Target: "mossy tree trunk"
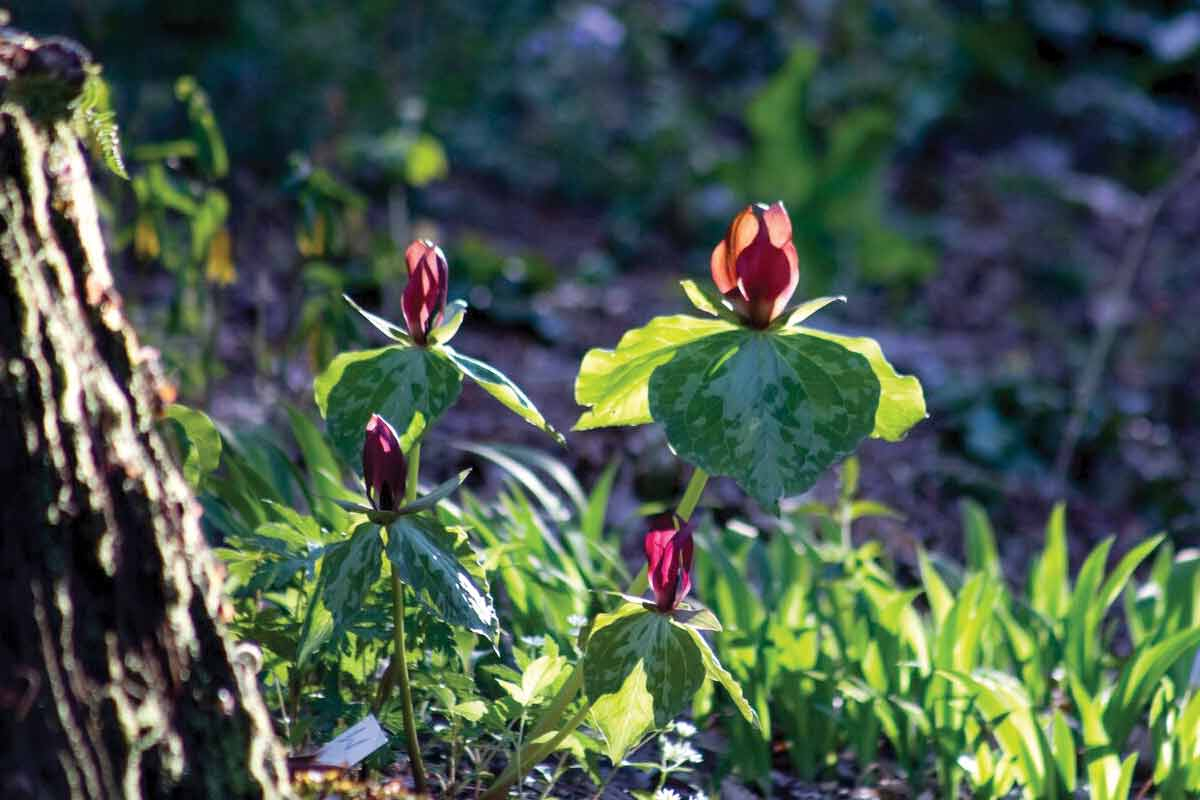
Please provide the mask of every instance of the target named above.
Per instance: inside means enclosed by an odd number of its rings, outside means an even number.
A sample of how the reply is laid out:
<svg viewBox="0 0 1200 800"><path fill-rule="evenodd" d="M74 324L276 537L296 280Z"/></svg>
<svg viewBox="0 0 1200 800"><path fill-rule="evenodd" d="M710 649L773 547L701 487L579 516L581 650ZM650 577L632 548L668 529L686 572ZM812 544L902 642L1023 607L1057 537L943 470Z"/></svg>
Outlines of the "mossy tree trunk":
<svg viewBox="0 0 1200 800"><path fill-rule="evenodd" d="M70 43L37 40L0 28L0 538L0 795L6 798L275 797L287 794L286 767L251 670L238 665L219 622L222 575L198 528L199 509L155 426L166 392L153 351L141 345L126 320L106 262L88 170L66 106L80 92L86 55Z"/></svg>

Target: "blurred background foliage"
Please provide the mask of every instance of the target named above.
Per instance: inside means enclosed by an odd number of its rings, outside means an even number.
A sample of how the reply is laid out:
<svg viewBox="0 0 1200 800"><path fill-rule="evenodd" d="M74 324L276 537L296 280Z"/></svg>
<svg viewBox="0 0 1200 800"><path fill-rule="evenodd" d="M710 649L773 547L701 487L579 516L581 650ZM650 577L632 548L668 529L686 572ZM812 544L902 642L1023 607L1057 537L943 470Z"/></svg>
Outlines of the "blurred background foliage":
<svg viewBox="0 0 1200 800"><path fill-rule="evenodd" d="M909 537L953 552L960 546L952 500L967 494L984 503L1006 529L1036 533L1056 498L1066 497L1076 531L1115 532L1120 550L1160 526L1181 546L1200 539L1200 427L1196 411L1200 348L1196 186L1185 186L1164 205L1130 292L1116 291L1123 252L1144 221L1144 196L1168 183L1195 146L1200 99L1200 11L1171 2L1037 0L784 2L765 0L418 2L23 0L10 4L14 24L38 34L72 35L93 50L111 84L133 180L104 179L105 212L123 284L150 339L161 345L184 396L239 427L280 422L277 400L307 401L312 373L340 348L370 343L339 297L348 291L373 308L396 309L403 280L402 247L414 236L436 237L449 252L454 295L470 300L475 324L466 329L563 429L572 422L571 383L580 354L657 312L683 309L673 280L707 273L708 254L734 213L748 201L783 199L795 224L805 292L846 292L852 301L826 324L878 336L901 369L919 374L930 393L932 418L898 448L865 447L862 481L908 519L882 531L899 559L916 563ZM629 505L668 497L681 483L660 437L650 431L573 437L570 460L594 477L619 450L638 464L622 491ZM449 435L524 440L526 430L493 420L468 394L447 423ZM1102 324L1119 331L1097 391L1079 403L1073 393ZM1065 481L1049 478L1074 404L1083 411L1083 432ZM1016 537L1000 546L1021 571L1033 546ZM464 457L446 450L446 473Z"/></svg>

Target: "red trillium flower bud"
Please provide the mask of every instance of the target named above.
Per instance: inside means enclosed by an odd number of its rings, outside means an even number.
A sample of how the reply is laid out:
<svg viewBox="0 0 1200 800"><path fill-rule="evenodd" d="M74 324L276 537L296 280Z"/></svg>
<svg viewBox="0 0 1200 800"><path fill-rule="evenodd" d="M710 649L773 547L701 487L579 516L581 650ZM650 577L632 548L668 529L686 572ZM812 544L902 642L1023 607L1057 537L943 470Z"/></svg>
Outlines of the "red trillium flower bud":
<svg viewBox="0 0 1200 800"><path fill-rule="evenodd" d="M441 323L447 299L448 285L448 264L442 249L427 240L415 240L408 247L405 254L409 275L409 279L402 296L402 310L409 333L417 344L424 346L430 331Z"/></svg>
<svg viewBox="0 0 1200 800"><path fill-rule="evenodd" d="M690 571L693 559L693 536L694 526L690 523L680 521L680 527L649 531L645 536L644 547L648 563L648 579L655 596L656 607L663 613L669 613L674 610L688 593L691 586Z"/></svg>
<svg viewBox="0 0 1200 800"><path fill-rule="evenodd" d="M781 201L768 206L759 202L749 206L735 217L724 240L717 244L711 256L711 273L717 288L736 305L753 326L765 329L784 309L798 285L798 255L792 240L792 224Z"/></svg>
<svg viewBox="0 0 1200 800"><path fill-rule="evenodd" d="M397 434L391 425L378 414L373 414L366 426L366 436L363 448L363 473L369 500L376 509L386 511L395 510L403 497L406 477L406 462Z"/></svg>

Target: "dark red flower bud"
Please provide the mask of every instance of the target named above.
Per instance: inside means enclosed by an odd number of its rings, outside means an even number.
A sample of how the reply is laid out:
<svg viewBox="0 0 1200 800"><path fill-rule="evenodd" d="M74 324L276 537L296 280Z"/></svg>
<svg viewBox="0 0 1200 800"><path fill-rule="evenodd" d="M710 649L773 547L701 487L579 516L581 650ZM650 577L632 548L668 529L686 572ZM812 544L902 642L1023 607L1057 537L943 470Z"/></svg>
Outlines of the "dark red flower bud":
<svg viewBox="0 0 1200 800"><path fill-rule="evenodd" d="M680 527L652 530L644 538L644 548L648 563L648 579L655 596L656 607L665 614L673 611L688 593L691 586L690 571L693 559L693 536L694 526L689 522L681 522Z"/></svg>
<svg viewBox="0 0 1200 800"><path fill-rule="evenodd" d="M792 225L781 201L769 206L759 203L749 206L735 217L724 240L717 244L711 258L712 277L719 290L736 305L754 327L765 328L784 310L798 283L798 255L792 240Z"/></svg>
<svg viewBox="0 0 1200 800"><path fill-rule="evenodd" d="M373 414L366 426L366 435L363 448L363 473L369 500L377 510L390 511L398 508L404 495L406 476L406 462L397 434L390 424L377 414Z"/></svg>
<svg viewBox="0 0 1200 800"><path fill-rule="evenodd" d="M441 323L447 299L448 285L448 264L442 249L427 240L415 240L408 247L405 254L409 275L409 279L402 296L402 310L409 333L418 345L425 345L430 331Z"/></svg>

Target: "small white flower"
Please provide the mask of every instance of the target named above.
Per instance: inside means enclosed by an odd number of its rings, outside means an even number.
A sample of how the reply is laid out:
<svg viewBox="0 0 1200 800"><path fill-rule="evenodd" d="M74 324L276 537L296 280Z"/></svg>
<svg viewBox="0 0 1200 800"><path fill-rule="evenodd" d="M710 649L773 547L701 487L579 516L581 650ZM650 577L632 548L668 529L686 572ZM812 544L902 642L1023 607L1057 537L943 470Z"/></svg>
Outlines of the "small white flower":
<svg viewBox="0 0 1200 800"><path fill-rule="evenodd" d="M545 643L545 637L540 635L529 635L520 637L520 641L528 647L537 649L542 647Z"/></svg>
<svg viewBox="0 0 1200 800"><path fill-rule="evenodd" d="M657 790L653 796L653 800L681 800L680 796L676 791L665 788Z"/></svg>
<svg viewBox="0 0 1200 800"><path fill-rule="evenodd" d="M697 731L696 726L686 721L680 720L673 723L673 730L678 734L684 738L689 738L695 735Z"/></svg>
<svg viewBox="0 0 1200 800"><path fill-rule="evenodd" d="M698 764L703 762L703 755L687 742L663 738L661 743L663 760L669 764L680 764L693 763Z"/></svg>
<svg viewBox="0 0 1200 800"><path fill-rule="evenodd" d="M709 800L708 795L702 790L698 790L692 795L692 800Z"/></svg>
<svg viewBox="0 0 1200 800"><path fill-rule="evenodd" d="M588 621L586 616L576 614L572 614L567 619L568 625L575 628L581 628Z"/></svg>

